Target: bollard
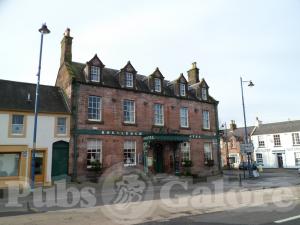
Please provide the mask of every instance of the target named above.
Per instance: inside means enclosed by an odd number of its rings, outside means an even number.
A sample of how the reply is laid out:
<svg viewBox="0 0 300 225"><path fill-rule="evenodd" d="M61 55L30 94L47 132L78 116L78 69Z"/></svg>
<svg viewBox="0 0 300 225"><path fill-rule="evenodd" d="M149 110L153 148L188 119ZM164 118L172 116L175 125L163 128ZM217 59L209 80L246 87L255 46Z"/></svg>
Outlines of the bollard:
<svg viewBox="0 0 300 225"><path fill-rule="evenodd" d="M243 175L239 174L239 185L241 188L242 184L242 176Z"/></svg>

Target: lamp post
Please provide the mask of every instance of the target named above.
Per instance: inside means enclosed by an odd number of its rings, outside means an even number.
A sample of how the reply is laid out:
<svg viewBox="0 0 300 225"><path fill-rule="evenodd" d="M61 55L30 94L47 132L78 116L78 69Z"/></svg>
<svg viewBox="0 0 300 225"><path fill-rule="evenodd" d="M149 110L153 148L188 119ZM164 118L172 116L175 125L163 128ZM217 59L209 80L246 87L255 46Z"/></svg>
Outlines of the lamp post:
<svg viewBox="0 0 300 225"><path fill-rule="evenodd" d="M229 154L228 142L227 129L227 125L225 121L223 125L222 123L222 128L224 128L224 134L226 146L226 160L227 168L230 169Z"/></svg>
<svg viewBox="0 0 300 225"><path fill-rule="evenodd" d="M243 111L244 123L244 142L247 146L248 142L248 136L246 120L245 106L244 101L243 84L244 83L248 83L249 88L250 87L253 87L254 85L252 81L250 80L248 81L244 81L241 76L240 79L241 90L242 100ZM251 177L251 171L250 160L251 152L247 152L248 167L249 173L249 177Z"/></svg>
<svg viewBox="0 0 300 225"><path fill-rule="evenodd" d="M34 122L33 141L33 145L31 155L31 190L32 192L34 188L35 176L35 159L36 145L37 127L37 123L39 104L39 92L40 76L41 66L42 54L43 42L43 38L44 34L49 34L50 32L45 23L44 23L40 29L39 30L40 34L41 33L40 49L39 58L38 71L37 75L36 94L35 99L34 118Z"/></svg>

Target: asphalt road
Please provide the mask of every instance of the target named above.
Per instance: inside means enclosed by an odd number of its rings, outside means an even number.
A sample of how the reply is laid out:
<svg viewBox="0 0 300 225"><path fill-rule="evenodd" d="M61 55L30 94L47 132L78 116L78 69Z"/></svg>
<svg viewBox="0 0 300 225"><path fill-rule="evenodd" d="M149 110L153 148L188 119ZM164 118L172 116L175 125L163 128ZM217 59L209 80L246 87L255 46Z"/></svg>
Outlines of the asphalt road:
<svg viewBox="0 0 300 225"><path fill-rule="evenodd" d="M197 225L261 225L300 225L300 201L295 201L291 207L279 207L273 204L257 207L248 208L250 207L241 208L236 210L219 212L196 215L187 216L169 220L152 222L144 223L140 225Z"/></svg>

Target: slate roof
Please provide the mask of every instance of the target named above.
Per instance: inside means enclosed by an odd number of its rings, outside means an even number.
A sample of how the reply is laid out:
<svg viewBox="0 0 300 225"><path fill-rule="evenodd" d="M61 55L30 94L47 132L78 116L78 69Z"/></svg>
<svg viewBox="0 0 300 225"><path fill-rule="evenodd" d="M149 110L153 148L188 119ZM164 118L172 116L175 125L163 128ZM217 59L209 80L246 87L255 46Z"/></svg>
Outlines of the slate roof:
<svg viewBox="0 0 300 225"><path fill-rule="evenodd" d="M264 124L260 124L258 128L257 126L254 132L253 135L272 134L280 133L293 132L299 132L300 130L300 120L296 120L292 121L288 121L273 123Z"/></svg>
<svg viewBox="0 0 300 225"><path fill-rule="evenodd" d="M19 82L15 81L3 80L0 79L0 110L25 111L34 112L36 84ZM39 112L48 113L69 113L69 111L65 101L62 93L59 88L59 87L40 85L39 106ZM31 101L27 101L28 95L29 93Z"/></svg>
<svg viewBox="0 0 300 225"><path fill-rule="evenodd" d="M103 81L103 85L108 87L117 88L121 88L118 77L119 76L120 70L113 69L105 67L104 67L102 71ZM65 62L65 64L70 74L75 80L79 82L86 83L84 72L84 67L85 69L86 64L75 62L70 62L72 63ZM150 91L148 84L148 76L137 74L136 78L137 80L137 91L139 91L154 94L154 93ZM166 80L164 80L163 85L164 95L166 96L177 97L174 92L174 83ZM187 99L200 101L197 97L194 90L189 88L187 92ZM211 102L217 102L215 99L210 96L209 95L208 101ZM96 85L98 84L94 84L92 85Z"/></svg>
<svg viewBox="0 0 300 225"><path fill-rule="evenodd" d="M233 130L229 129L227 129L227 137L229 140L232 136L236 137L237 140L242 141L244 140L244 127L239 127L241 128L237 128ZM253 131L253 128L254 130L255 126L250 126L246 128L248 129L247 130L248 136L250 136Z"/></svg>

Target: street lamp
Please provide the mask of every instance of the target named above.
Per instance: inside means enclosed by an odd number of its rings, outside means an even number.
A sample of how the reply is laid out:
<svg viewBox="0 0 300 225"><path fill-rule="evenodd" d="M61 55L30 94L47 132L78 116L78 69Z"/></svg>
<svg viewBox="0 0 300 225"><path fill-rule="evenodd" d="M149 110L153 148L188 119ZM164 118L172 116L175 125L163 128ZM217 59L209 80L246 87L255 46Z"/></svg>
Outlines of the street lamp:
<svg viewBox="0 0 300 225"><path fill-rule="evenodd" d="M224 128L224 134L226 146L226 160L227 168L230 169L229 155L228 142L227 130L227 126L226 122L223 123L221 127Z"/></svg>
<svg viewBox="0 0 300 225"><path fill-rule="evenodd" d="M246 121L246 116L245 109L244 98L243 87L243 83L248 83L249 88L250 87L253 87L254 85L252 81L251 80L249 81L244 81L241 76L240 79L241 90L242 98L243 113L244 121L244 142L247 146L248 144L248 137ZM249 173L249 177L251 177L250 159L251 153L252 152L247 152L248 167Z"/></svg>
<svg viewBox="0 0 300 225"><path fill-rule="evenodd" d="M37 124L39 101L39 90L40 78L41 64L42 56L43 38L44 34L49 34L50 32L45 23L44 23L40 29L38 30L41 34L40 50L39 57L38 71L37 75L36 94L35 99L34 118L34 122L33 141L33 145L31 155L31 190L32 192L34 188L35 176L35 160L36 144L37 128Z"/></svg>

